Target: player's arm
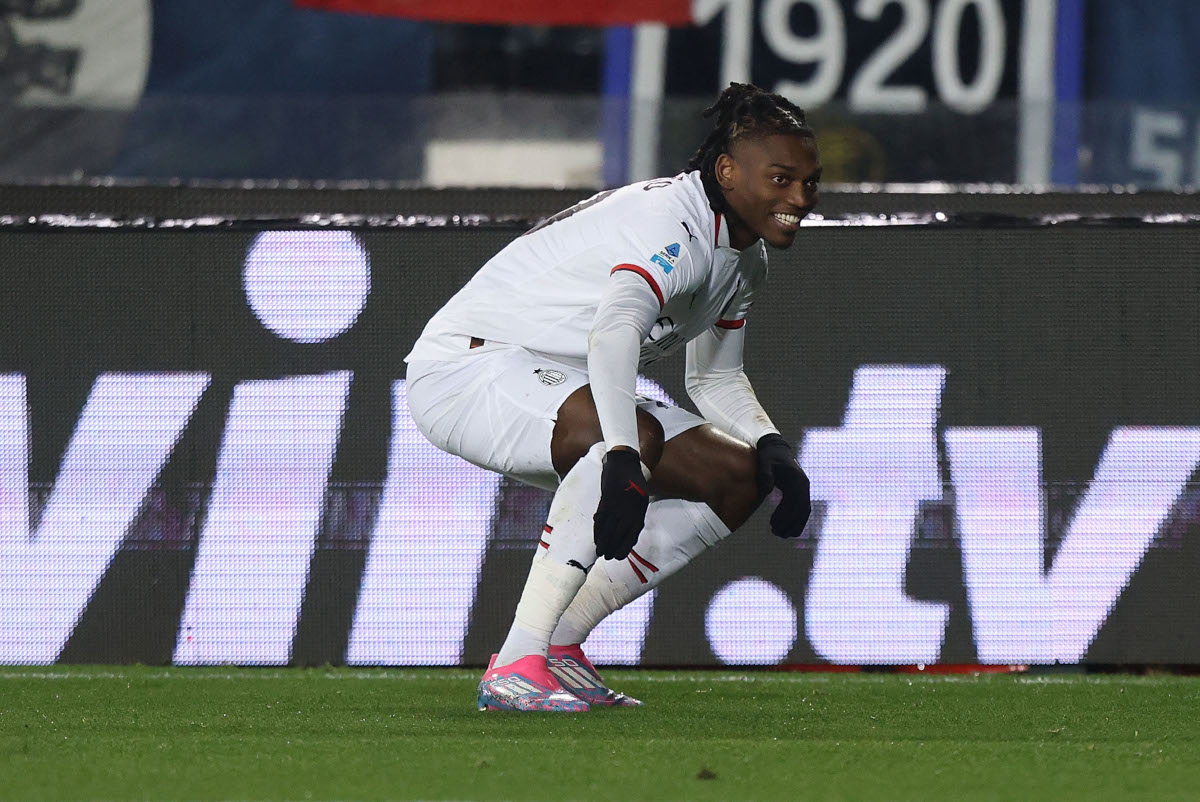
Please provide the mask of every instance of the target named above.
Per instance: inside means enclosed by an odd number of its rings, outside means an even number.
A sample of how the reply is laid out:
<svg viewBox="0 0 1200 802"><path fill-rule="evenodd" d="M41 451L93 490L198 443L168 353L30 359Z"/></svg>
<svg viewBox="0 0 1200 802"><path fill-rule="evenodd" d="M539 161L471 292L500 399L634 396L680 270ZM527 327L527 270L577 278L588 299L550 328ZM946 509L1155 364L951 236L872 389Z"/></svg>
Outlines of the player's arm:
<svg viewBox="0 0 1200 802"><path fill-rule="evenodd" d="M732 436L753 446L766 434L779 432L760 403L743 368L744 326L725 328L718 324L687 344L685 380L687 392L705 419Z"/></svg>
<svg viewBox="0 0 1200 802"><path fill-rule="evenodd" d="M727 433L755 447L757 464L757 479L760 496L765 497L776 486L782 491L782 497L770 520L773 533L781 537L795 537L801 534L811 511L808 478L796 462L794 449L782 436L761 405L743 368L744 328L741 320L726 322L736 327L715 326L688 344L686 364L686 387L690 397L706 420Z"/></svg>
<svg viewBox="0 0 1200 802"><path fill-rule="evenodd" d="M626 449L637 451L639 442L636 421L636 381L641 345L653 326L660 309L659 300L647 280L637 271L617 268L610 275L605 292L598 307L588 338L588 366L591 388L607 450Z"/></svg>
<svg viewBox="0 0 1200 802"><path fill-rule="evenodd" d="M653 325L661 307L658 292L645 271L614 269L598 308L588 339L588 366L591 389L607 451L601 480L601 497L595 517L595 537L598 556L622 560L633 547L642 528L649 499L649 471L640 461L636 411L636 381L641 344Z"/></svg>

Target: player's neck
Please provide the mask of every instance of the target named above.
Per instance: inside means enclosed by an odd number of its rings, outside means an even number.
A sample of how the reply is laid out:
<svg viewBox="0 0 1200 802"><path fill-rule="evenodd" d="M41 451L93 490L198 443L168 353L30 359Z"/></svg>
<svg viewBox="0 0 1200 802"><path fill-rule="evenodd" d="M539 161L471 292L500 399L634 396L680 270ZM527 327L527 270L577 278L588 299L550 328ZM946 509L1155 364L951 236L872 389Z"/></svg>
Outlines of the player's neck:
<svg viewBox="0 0 1200 802"><path fill-rule="evenodd" d="M742 252L758 242L760 237L754 232L731 210L727 209L724 213L725 219L728 226L729 246Z"/></svg>

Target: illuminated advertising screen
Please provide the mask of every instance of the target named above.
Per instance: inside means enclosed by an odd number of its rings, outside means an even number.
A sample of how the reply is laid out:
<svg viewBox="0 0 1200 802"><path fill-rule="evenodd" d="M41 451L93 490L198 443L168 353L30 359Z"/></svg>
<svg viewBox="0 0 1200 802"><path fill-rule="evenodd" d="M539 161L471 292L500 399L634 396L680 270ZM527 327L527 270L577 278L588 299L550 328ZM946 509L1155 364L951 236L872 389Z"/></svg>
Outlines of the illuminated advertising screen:
<svg viewBox="0 0 1200 802"><path fill-rule="evenodd" d="M426 442L408 416L403 358L430 315L492 254L521 232L498 226L275 228L244 226L5 227L0 233L7 313L0 328L0 663L119 662L210 664L482 665L505 636L550 497L442 453ZM734 536L595 630L587 647L598 664L1200 663L1200 484L1200 270L1200 227L1190 224L1026 224L826 225L807 227L789 252L772 252L769 292L748 318L747 374L812 480L814 516L798 541L773 539L762 510ZM681 360L667 359L642 378L642 391L686 405Z"/></svg>

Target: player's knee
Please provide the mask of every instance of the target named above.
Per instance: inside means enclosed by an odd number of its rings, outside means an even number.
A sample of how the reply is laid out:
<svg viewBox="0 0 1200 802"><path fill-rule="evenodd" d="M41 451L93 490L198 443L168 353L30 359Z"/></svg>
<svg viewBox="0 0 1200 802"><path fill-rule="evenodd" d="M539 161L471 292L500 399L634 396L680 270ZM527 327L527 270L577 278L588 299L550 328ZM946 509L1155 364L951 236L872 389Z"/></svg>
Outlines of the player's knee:
<svg viewBox="0 0 1200 802"><path fill-rule="evenodd" d="M639 441L639 454L642 463L652 470L658 465L662 455L665 439L664 431L661 424L654 416L638 407L637 412L637 421Z"/></svg>
<svg viewBox="0 0 1200 802"><path fill-rule="evenodd" d="M709 503L726 524L735 529L747 520L761 502L758 492L756 479L757 465L755 450L748 445L737 443L721 449L712 461L708 473Z"/></svg>
<svg viewBox="0 0 1200 802"><path fill-rule="evenodd" d="M573 394L560 408L551 439L551 453L553 465L559 475L563 476L598 443L604 440L589 389L585 387ZM665 437L661 423L652 415L639 408L636 412L638 431L638 448L641 461L652 471L661 459Z"/></svg>
<svg viewBox="0 0 1200 802"><path fill-rule="evenodd" d="M551 455L554 468L563 477L595 444L603 440L593 400L588 387L584 386L573 392L559 408L551 439Z"/></svg>
<svg viewBox="0 0 1200 802"><path fill-rule="evenodd" d="M603 441L598 428L594 431L576 430L561 437L556 436L552 443L552 459L553 465L559 476L565 476L576 463L581 459L598 443Z"/></svg>
<svg viewBox="0 0 1200 802"><path fill-rule="evenodd" d="M760 500L757 487L757 459L755 449L748 445L743 446L739 444L738 448L732 450L729 456L728 474L732 479L729 485L739 496L750 498L751 502L755 508Z"/></svg>

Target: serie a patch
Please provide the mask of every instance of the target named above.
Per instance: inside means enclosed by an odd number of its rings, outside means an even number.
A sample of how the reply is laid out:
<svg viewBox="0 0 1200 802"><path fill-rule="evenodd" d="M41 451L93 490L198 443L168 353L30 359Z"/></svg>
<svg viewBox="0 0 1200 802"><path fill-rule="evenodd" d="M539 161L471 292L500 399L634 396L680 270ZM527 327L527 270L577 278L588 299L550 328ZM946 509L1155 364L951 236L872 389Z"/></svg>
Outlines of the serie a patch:
<svg viewBox="0 0 1200 802"><path fill-rule="evenodd" d="M667 245L651 257L652 262L662 267L665 273L671 273L680 254L680 246L678 242Z"/></svg>

